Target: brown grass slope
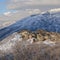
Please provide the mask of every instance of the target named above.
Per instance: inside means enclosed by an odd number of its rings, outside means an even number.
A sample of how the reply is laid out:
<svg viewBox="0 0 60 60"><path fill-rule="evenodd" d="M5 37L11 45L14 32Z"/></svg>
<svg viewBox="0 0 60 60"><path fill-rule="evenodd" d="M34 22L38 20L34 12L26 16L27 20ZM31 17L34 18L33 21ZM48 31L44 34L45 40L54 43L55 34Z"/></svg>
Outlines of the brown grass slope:
<svg viewBox="0 0 60 60"><path fill-rule="evenodd" d="M9 50L3 51L5 50L1 51L3 50L0 50L0 60L60 60L60 34L59 33L49 32L51 33L44 31L41 31L41 30L34 33L26 32L26 30L23 34L23 32L20 34L24 35L24 40L25 38L28 39L28 38L25 37L28 36L31 38L31 37L35 37L37 41L33 42L34 43L29 43L25 40L26 41L19 41L17 40L14 46L11 46L13 47ZM48 41L49 44L43 43L46 41L44 40L49 40L50 38L52 42L55 42L55 44L53 43L50 44ZM2 43L5 43L8 41L8 39L7 41L6 39L2 42L1 42L0 46ZM43 35L43 37L42 41L38 40L42 37ZM33 35L36 34L38 35ZM20 33L20 32L19 31L19 33ZM14 35L15 35L15 34L14 33ZM30 35L29 36L29 34L30 34ZM14 37L14 36L13 35L13 37ZM37 36L37 37L36 38L36 36ZM9 38L9 37L8 36L8 38ZM37 38L38 38L38 39L37 40ZM4 41L6 41L6 42L5 42Z"/></svg>
<svg viewBox="0 0 60 60"><path fill-rule="evenodd" d="M1 60L60 60L60 44L56 44L55 46L51 46L40 43L34 43L30 45L25 46L25 45L18 43L17 43L14 48L12 53L7 53L9 54L5 53L6 54L3 53L2 55L0 54L0 59ZM2 52L0 52L1 54Z"/></svg>

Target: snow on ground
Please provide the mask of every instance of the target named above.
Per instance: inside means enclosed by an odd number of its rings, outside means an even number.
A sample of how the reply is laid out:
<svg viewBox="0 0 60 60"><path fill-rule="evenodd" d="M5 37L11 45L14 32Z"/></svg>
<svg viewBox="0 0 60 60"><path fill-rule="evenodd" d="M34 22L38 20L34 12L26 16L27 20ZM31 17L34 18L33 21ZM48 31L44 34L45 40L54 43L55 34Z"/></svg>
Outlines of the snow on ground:
<svg viewBox="0 0 60 60"><path fill-rule="evenodd" d="M47 40L43 42L45 44L51 46L55 46L55 42L49 41L51 40Z"/></svg>
<svg viewBox="0 0 60 60"><path fill-rule="evenodd" d="M13 33L14 37L9 40L6 41L4 40L3 44L0 44L0 50L5 52L10 51L12 51L13 48L17 42L22 41L24 40L22 39L21 35L17 34L16 32L14 35ZM25 40L23 43L23 45L27 45L26 46L33 43L34 38L30 38L32 39ZM51 46L55 46L55 42L49 41L51 40L47 40L41 43Z"/></svg>
<svg viewBox="0 0 60 60"><path fill-rule="evenodd" d="M14 46L15 46L17 42L23 41L23 44L21 44L26 46L33 43L33 40L34 38L29 39L24 41L21 36L20 34L14 33L13 34L4 40L3 39L2 44L0 41L0 51L6 52L10 51L14 51L12 50ZM14 35L14 36L13 37L13 35Z"/></svg>
<svg viewBox="0 0 60 60"><path fill-rule="evenodd" d="M0 51L6 52L4 53L11 51L9 52L13 52L13 48L16 44L18 42L22 41L22 39L20 35L18 34L17 34L14 36L15 37L2 44L0 44ZM30 39L29 39L23 42L22 45L26 46L33 43L33 40L34 38ZM54 47L52 46L55 46L55 42L49 41L51 40L47 40L41 43ZM37 43L40 44L40 43L41 42Z"/></svg>
<svg viewBox="0 0 60 60"><path fill-rule="evenodd" d="M15 36L15 37L10 40L9 40L3 44L0 45L0 50L5 52L10 51L12 51L13 45L14 47L17 41L22 41L22 39L20 35L18 34L16 35Z"/></svg>
<svg viewBox="0 0 60 60"><path fill-rule="evenodd" d="M33 43L34 38L30 38L32 39L28 39L27 42L31 44Z"/></svg>

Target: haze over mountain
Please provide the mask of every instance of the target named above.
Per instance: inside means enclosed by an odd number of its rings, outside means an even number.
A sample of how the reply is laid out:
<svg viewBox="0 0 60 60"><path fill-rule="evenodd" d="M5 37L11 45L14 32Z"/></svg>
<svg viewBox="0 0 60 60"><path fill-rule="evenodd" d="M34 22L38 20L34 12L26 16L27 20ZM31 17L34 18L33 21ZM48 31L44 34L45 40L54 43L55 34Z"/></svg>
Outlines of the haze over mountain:
<svg viewBox="0 0 60 60"><path fill-rule="evenodd" d="M25 10L12 11L5 12L1 15L0 16L0 29L10 25L14 23L19 20L21 20L21 19L33 14L37 14L42 12L38 9L27 9Z"/></svg>
<svg viewBox="0 0 60 60"><path fill-rule="evenodd" d="M32 15L19 21L18 21L15 23L9 26L2 29L0 29L0 40L4 39L6 37L15 32L20 31L24 29L25 29L29 30L34 31L38 29L41 29L49 31L59 32L60 34L60 8L58 9L53 9L49 11L45 12L43 12L40 14L38 14Z"/></svg>

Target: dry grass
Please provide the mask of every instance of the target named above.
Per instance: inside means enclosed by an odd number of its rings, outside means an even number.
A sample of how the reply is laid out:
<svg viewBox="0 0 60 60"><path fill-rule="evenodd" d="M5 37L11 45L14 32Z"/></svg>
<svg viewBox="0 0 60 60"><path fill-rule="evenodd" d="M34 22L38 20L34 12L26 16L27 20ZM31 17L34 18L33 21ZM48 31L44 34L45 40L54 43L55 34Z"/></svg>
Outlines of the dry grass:
<svg viewBox="0 0 60 60"><path fill-rule="evenodd" d="M20 41L22 42L17 41L15 45L15 47L14 45L12 50L14 51L12 52L8 51L10 52L6 53L8 52L4 53L4 51L0 51L0 60L60 60L60 41L59 37L60 39L60 34L52 32L50 33L43 31L45 32L42 31L37 32L40 34L41 33L44 37L47 36L52 35L50 34L54 35L54 38L56 35L56 40L57 40L55 44L56 45L51 46L43 43L43 40L41 43L41 41L30 44L26 41ZM43 34L45 33L46 35ZM59 38L59 42L58 40Z"/></svg>
<svg viewBox="0 0 60 60"><path fill-rule="evenodd" d="M30 45L26 46L28 47L24 47L21 49L22 48L18 45L17 44L16 49L14 53L15 53L15 59L17 60L21 59L19 60L60 60L60 44L56 44L58 45L52 47L44 44L35 44L37 43ZM19 46L19 47L18 48L18 46ZM20 48L20 49L19 50L19 48Z"/></svg>
<svg viewBox="0 0 60 60"><path fill-rule="evenodd" d="M13 49L14 52L12 53L7 54L7 53L2 56L0 56L0 60L60 60L60 44L56 44L55 46L50 46L40 43L42 44L38 43L40 44L34 43L26 46L21 43L21 45L18 41L17 43Z"/></svg>
<svg viewBox="0 0 60 60"><path fill-rule="evenodd" d="M6 55L1 58L3 60L60 60L60 44L58 44L55 46L50 46L40 43L42 44L38 43L40 44L34 43L26 46L21 43L21 45L18 41L18 44L16 44L13 50L15 51L11 54L4 54Z"/></svg>

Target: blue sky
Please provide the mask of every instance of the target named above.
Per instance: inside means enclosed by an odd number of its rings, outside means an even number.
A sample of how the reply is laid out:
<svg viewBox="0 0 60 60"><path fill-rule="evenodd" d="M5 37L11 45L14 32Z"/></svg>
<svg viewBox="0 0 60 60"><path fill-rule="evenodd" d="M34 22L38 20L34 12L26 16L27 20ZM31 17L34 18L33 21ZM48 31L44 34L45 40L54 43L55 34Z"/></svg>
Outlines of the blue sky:
<svg viewBox="0 0 60 60"><path fill-rule="evenodd" d="M6 11L6 1L8 0L0 0L0 14Z"/></svg>

